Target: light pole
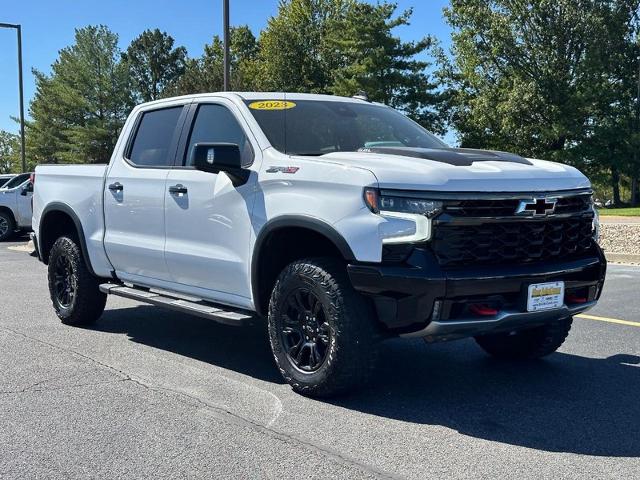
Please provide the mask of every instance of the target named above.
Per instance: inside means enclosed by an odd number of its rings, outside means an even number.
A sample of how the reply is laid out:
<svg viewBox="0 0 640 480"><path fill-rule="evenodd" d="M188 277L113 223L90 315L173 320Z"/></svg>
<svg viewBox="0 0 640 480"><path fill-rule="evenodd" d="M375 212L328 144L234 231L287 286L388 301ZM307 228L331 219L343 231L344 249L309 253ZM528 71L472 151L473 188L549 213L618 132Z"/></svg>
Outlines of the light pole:
<svg viewBox="0 0 640 480"><path fill-rule="evenodd" d="M18 66L19 88L20 119L21 154L22 173L26 172L25 136L24 113L23 75L22 58L22 44L21 25L17 24L0 23L0 28L11 28L16 29L17 33L18 55Z"/></svg>
<svg viewBox="0 0 640 480"><path fill-rule="evenodd" d="M224 66L223 83L223 90L227 92L230 88L230 68L229 64L230 60L230 52L229 25L229 0L223 0L223 27L224 31L223 35L224 41L224 47L223 62Z"/></svg>

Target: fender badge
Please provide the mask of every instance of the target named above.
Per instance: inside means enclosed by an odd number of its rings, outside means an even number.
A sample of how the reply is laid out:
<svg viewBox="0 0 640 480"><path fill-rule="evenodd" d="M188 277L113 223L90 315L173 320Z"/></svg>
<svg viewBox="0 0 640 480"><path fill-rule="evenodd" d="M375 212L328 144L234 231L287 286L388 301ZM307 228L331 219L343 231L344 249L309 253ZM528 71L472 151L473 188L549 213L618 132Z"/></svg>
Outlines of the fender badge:
<svg viewBox="0 0 640 480"><path fill-rule="evenodd" d="M280 173L295 174L299 169L299 167L295 167L291 166L287 167L275 166L271 166L270 168L265 171L268 173Z"/></svg>

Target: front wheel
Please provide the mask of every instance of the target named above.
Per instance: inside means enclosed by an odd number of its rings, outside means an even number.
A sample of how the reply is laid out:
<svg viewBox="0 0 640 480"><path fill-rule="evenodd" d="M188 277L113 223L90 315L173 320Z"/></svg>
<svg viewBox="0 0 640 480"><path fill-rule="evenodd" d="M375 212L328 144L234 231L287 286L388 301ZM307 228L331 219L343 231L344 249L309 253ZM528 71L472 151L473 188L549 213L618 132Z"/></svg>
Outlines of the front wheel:
<svg viewBox="0 0 640 480"><path fill-rule="evenodd" d="M0 211L0 241L4 241L8 239L12 236L14 232L16 227L15 222L12 216L8 213L4 211Z"/></svg>
<svg viewBox="0 0 640 480"><path fill-rule="evenodd" d="M268 324L270 341L275 361L284 379L299 393L310 396L321 397L336 395L361 386L367 381L375 367L378 349L378 339L376 335L374 313L366 300L352 288L343 265L334 259L322 258L294 261L280 275L273 290L269 307Z"/></svg>
<svg viewBox="0 0 640 480"><path fill-rule="evenodd" d="M564 342L571 328L573 319L569 317L535 328L511 332L484 335L476 337L476 341L483 350L494 357L515 360L529 360L544 357L556 351Z"/></svg>
<svg viewBox="0 0 640 480"><path fill-rule="evenodd" d="M48 280L51 299L57 315L63 323L77 326L90 324L96 321L102 314L104 310L107 296L99 290L99 282L90 272L84 260L81 249L75 239L68 237L62 237L57 239L50 251L48 266Z"/></svg>

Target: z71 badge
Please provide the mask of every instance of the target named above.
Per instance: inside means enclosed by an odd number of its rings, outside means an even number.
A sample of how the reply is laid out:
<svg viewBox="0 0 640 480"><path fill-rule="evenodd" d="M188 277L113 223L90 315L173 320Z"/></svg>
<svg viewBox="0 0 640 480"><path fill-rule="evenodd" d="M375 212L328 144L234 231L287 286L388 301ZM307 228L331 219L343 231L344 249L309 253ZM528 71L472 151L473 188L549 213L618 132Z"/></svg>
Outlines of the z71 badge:
<svg viewBox="0 0 640 480"><path fill-rule="evenodd" d="M270 168L265 171L268 173L280 173L295 174L299 169L299 167L295 167L291 166L287 167L277 166L271 166Z"/></svg>

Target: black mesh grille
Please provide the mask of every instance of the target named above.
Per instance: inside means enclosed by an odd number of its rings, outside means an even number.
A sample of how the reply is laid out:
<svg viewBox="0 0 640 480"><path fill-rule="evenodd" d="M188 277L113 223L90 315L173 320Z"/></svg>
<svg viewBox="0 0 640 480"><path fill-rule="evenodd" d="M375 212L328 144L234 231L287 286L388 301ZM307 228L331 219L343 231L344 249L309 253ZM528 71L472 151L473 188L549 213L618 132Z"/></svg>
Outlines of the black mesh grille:
<svg viewBox="0 0 640 480"><path fill-rule="evenodd" d="M556 204L555 213L558 214L573 213L582 212L591 208L591 194L586 194L584 195L573 196L567 197L559 198Z"/></svg>
<svg viewBox="0 0 640 480"><path fill-rule="evenodd" d="M459 225L439 223L434 230L433 249L440 264L444 266L527 263L576 256L589 250L592 244L592 215L585 215L562 219L553 219L538 221L515 221L496 223L486 223L478 225Z"/></svg>
<svg viewBox="0 0 640 480"><path fill-rule="evenodd" d="M509 216L514 214L520 202L518 199L509 199L505 200L475 200L447 201L444 208L445 212L453 216L476 217L486 217Z"/></svg>
<svg viewBox="0 0 640 480"><path fill-rule="evenodd" d="M515 214L521 200L526 200L529 198L524 197L521 199L480 199L453 201L449 200L445 202L444 211L452 216L459 217L488 217L511 216ZM557 200L554 214L580 213L589 210L591 205L591 194L577 195L562 197ZM552 193L547 196L553 198Z"/></svg>

